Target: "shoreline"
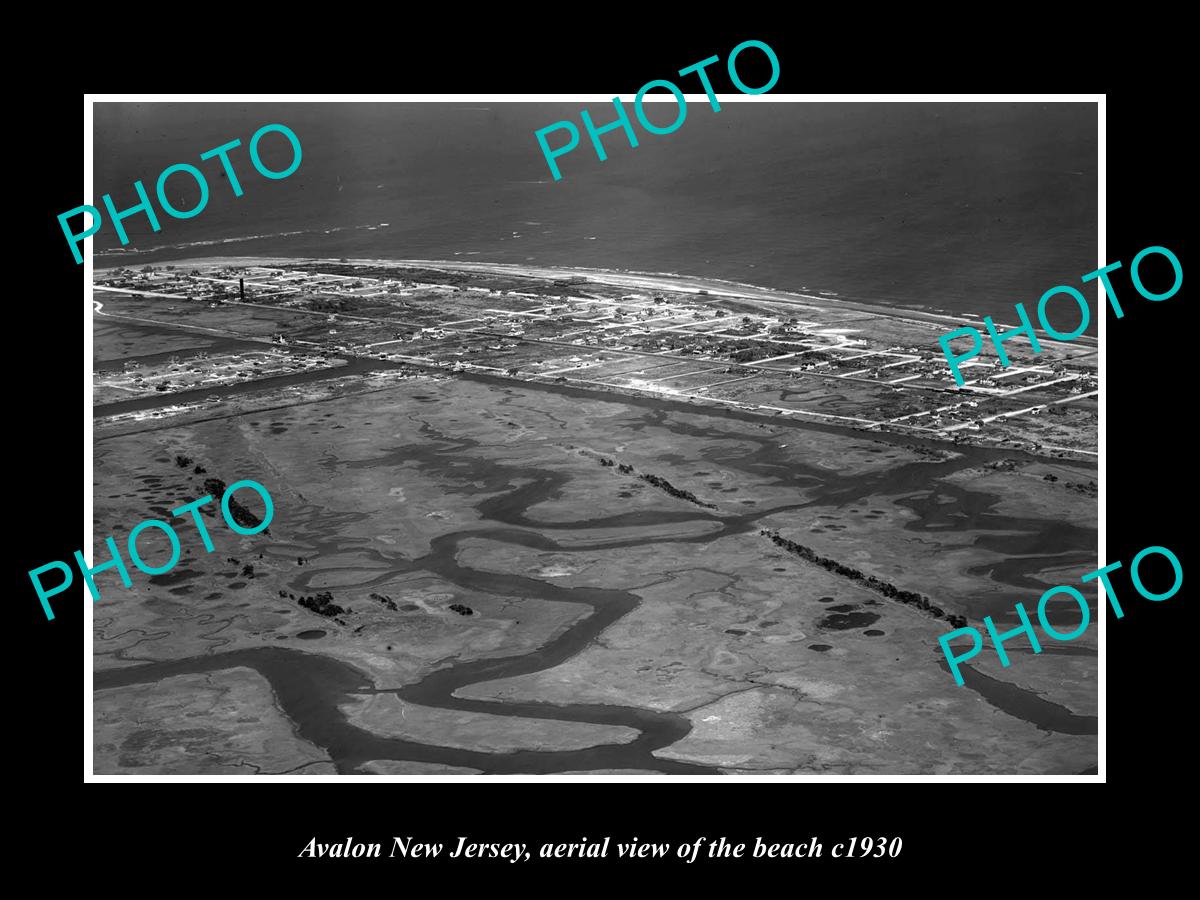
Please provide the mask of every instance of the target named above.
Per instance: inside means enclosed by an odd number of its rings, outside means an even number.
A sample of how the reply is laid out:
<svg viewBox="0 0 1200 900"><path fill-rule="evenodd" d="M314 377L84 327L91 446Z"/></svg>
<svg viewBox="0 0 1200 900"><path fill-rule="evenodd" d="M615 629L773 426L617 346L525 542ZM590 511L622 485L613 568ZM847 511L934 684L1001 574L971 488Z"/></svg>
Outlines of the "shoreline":
<svg viewBox="0 0 1200 900"><path fill-rule="evenodd" d="M190 257L158 263L150 262L141 265L183 267L252 265L278 267L299 264L327 263L345 265L368 265L429 268L452 271L498 274L544 280L553 280L568 277L585 277L594 282L634 290L663 290L699 295L702 290L709 296L721 299L791 303L803 306L826 304L848 310L924 324L941 326L970 324L973 317L932 310L892 306L859 299L846 299L838 295L790 291L712 277L676 273L566 266L532 265L492 262L425 259L361 258L302 257L213 256L209 257ZM93 264L95 273L124 268L138 268L138 263L131 261L110 265ZM1098 347L1097 339L1084 334L1070 343L1080 346ZM1053 346L1064 343L1045 338L1042 342Z"/></svg>
<svg viewBox="0 0 1200 900"><path fill-rule="evenodd" d="M813 310L819 298L739 285L733 282L713 281L687 276L633 273L576 267L568 269L454 261L357 259L344 261L320 258L240 257L216 257L181 261L171 264L174 271L199 267L206 271L230 267L271 269L298 265L339 267L342 272L360 267L398 270L424 269L444 273L474 273L535 281L542 285L565 278L587 278L589 283L642 291L665 291L708 297L766 303L794 302ZM905 425L882 427L878 423L854 424L851 417L836 423L819 412L806 410L786 415L772 406L773 414L761 409L748 409L735 399L689 395L678 397L637 387L583 383L572 386L591 395L613 395L629 401L636 397L660 401L676 399L694 411L746 411L755 421L792 421L809 427L836 425L864 435L892 434L912 441L933 440L943 449L963 446L952 439L919 434ZM1015 439L971 442L966 444L1006 454L1021 451L1048 462L1069 460L1096 465L1096 455L1085 449L1050 447L1044 454L1023 446ZM938 317L919 317L899 311L882 310L846 301L831 301L822 311L833 309L835 302L853 313L860 311L866 316L894 317L899 321L929 329ZM437 373L448 373L447 365L405 357L384 362L371 360L374 368L411 367ZM127 405L150 408L157 405L151 397L94 406L93 415L101 418L119 411ZM550 384L548 375L533 374L501 380L563 392L566 385ZM488 374L468 367L453 374L481 377ZM158 327L191 329L187 324L157 322ZM308 373L303 380L323 380L321 373ZM362 363L359 353L345 357L352 363ZM232 386L214 388L213 393L225 394ZM186 393L198 396L207 389L199 388ZM120 314L100 313L120 321ZM297 376L289 375L283 380L290 381ZM587 285L578 282L581 291ZM936 328L945 324L938 320Z"/></svg>

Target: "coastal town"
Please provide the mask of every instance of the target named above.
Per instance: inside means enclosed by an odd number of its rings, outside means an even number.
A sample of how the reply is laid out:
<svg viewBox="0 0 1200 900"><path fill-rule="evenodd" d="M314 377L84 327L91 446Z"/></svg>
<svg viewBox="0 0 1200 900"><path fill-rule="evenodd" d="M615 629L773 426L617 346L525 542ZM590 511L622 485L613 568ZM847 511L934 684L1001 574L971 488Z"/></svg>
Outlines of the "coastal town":
<svg viewBox="0 0 1200 900"><path fill-rule="evenodd" d="M485 376L587 391L646 396L863 430L908 434L933 440L1017 449L1051 457L1096 459L1097 353L1095 341L1044 342L1039 355L1017 341L1009 350L1013 365L985 358L965 363L966 382L955 386L936 341L949 319L934 313L880 308L830 295L800 294L675 276L446 262L333 260L218 260L97 270L93 286L98 320L192 330L220 339L204 350L123 360L118 367L97 360L94 384L97 420L200 412L250 388L415 372Z"/></svg>

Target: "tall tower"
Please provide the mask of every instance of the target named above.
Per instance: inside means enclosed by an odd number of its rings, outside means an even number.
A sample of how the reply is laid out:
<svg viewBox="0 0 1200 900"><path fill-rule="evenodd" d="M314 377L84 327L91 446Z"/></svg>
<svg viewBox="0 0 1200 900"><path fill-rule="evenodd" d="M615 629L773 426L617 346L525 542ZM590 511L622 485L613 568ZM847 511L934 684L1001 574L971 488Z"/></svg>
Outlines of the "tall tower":
<svg viewBox="0 0 1200 900"><path fill-rule="evenodd" d="M239 282L240 298L241 302L245 302L244 278L239 278Z"/></svg>

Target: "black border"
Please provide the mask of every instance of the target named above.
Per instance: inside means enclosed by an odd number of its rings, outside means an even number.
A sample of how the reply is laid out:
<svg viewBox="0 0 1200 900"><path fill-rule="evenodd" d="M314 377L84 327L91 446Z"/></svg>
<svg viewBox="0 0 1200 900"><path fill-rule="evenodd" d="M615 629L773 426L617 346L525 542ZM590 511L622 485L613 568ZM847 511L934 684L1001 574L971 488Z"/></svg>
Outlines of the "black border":
<svg viewBox="0 0 1200 900"><path fill-rule="evenodd" d="M33 265L38 275L11 298L20 304L14 419L21 433L10 483L16 542L7 567L22 677L10 676L14 726L34 745L12 771L33 770L44 794L27 829L31 848L51 859L83 856L96 880L194 864L217 877L238 871L341 875L347 863L364 872L368 862L297 862L295 855L313 835L326 842L350 835L387 844L394 833L444 841L466 833L483 840L562 841L608 834L663 841L710 835L795 841L818 833L827 844L842 834L902 835L906 843L901 859L855 865L853 873L886 882L902 871L932 882L966 875L967 889L982 887L982 872L1020 884L1021 859L1040 853L1061 861L1064 873L1096 851L1087 845L1112 840L1111 823L1155 834L1155 821L1108 823L1093 798L1064 797L1050 784L947 785L869 786L794 784L550 785L406 784L354 795L275 790L270 797L154 796L101 794L115 789L99 785L82 795L79 724L81 611L60 603L54 623L46 622L24 572L48 559L66 558L82 544L77 513L83 473L78 463L81 329L60 311L80 303L81 270L65 252L55 215L80 203L81 91L64 86L21 98L23 116L37 127L38 142L15 180L21 224L34 227L13 270ZM1080 32L1068 44L1031 31L1020 46L918 48L902 34L864 42L845 25L834 35L814 27L724 27L704 37L653 37L631 26L622 33L583 38L577 25L530 39L524 46L480 36L474 47L431 34L399 35L386 59L366 59L387 49L373 38L359 55L335 51L324 72L301 71L279 46L262 49L250 72L237 65L153 84L101 74L93 89L180 91L333 90L329 69L339 69L338 90L477 91L484 72L487 92L634 92L643 81L757 37L772 45L783 70L774 92L918 90L994 91L1101 90L1115 78L1086 73L1063 55L1103 53ZM1189 357L1185 291L1157 305L1130 295L1124 320L1107 319L1107 561L1125 560L1150 543L1171 547L1188 570L1183 524ZM1162 753L1179 729L1186 649L1164 639L1185 634L1186 590L1158 605L1132 596L1127 579L1116 578L1127 616L1107 619L1107 779L1127 802L1187 765L1180 752ZM1184 237L1185 142L1177 135L1182 103L1161 87L1107 94L1108 259L1127 262L1145 245L1169 246L1187 268ZM808 887L816 870L844 880L845 867L783 860L771 872L796 871ZM472 869L488 878L507 870L528 879L535 869L478 862ZM267 77L274 63L288 62L296 81L279 85ZM1021 66L1039 67L1020 86L996 84ZM374 871L404 875L416 864L382 859ZM731 862L719 867L740 879L759 870ZM651 866L610 860L580 871ZM825 40L841 43L837 54L815 50ZM893 53L876 56L879 47L899 41ZM689 869L710 878L716 865ZM567 862L541 868L560 876ZM333 32L331 42L363 37Z"/></svg>

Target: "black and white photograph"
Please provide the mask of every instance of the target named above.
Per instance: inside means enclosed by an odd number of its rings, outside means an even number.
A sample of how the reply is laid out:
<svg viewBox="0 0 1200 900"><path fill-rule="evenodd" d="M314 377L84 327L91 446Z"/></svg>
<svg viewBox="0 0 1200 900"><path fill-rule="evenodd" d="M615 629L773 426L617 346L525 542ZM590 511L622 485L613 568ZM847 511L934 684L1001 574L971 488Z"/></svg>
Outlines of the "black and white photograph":
<svg viewBox="0 0 1200 900"><path fill-rule="evenodd" d="M720 104L680 76L686 102L659 88L641 97L534 100L497 95L324 100L101 97L90 104L90 209L62 219L64 260L77 253L90 295L92 528L82 554L32 577L47 616L90 590L90 774L108 780L218 776L228 780L523 776L615 779L1098 775L1099 623L1109 605L1091 574L1111 560L1099 556L1100 348L1098 284L1103 138L1097 98L807 99L729 85L723 62L712 74ZM1160 254L1140 262L1146 290L1168 291L1171 262ZM1111 278L1127 306L1139 304L1126 260Z"/></svg>

